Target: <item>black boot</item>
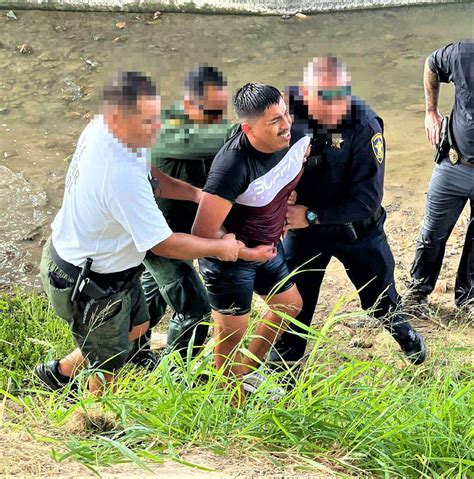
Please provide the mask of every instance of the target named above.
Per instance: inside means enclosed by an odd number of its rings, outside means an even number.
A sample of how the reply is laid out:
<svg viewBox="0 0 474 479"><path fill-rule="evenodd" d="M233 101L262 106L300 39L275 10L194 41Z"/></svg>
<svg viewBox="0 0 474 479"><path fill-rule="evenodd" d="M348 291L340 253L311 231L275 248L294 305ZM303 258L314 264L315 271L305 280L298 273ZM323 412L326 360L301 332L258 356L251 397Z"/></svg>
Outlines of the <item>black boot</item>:
<svg viewBox="0 0 474 479"><path fill-rule="evenodd" d="M403 308L407 309L414 308L424 308L428 306L428 294L424 293L418 288L412 284L405 294L402 299L402 304Z"/></svg>
<svg viewBox="0 0 474 479"><path fill-rule="evenodd" d="M419 333L414 330L408 322L405 322L400 324L392 325L391 330L392 335L400 346L409 361L416 365L422 364L425 360L427 356L427 351L424 339Z"/></svg>
<svg viewBox="0 0 474 479"><path fill-rule="evenodd" d="M130 354L127 362L131 363L137 366L145 369L149 371L153 370L157 367L159 363L159 359L153 354L150 347L151 341L151 331L149 330L141 336L134 342L134 346Z"/></svg>

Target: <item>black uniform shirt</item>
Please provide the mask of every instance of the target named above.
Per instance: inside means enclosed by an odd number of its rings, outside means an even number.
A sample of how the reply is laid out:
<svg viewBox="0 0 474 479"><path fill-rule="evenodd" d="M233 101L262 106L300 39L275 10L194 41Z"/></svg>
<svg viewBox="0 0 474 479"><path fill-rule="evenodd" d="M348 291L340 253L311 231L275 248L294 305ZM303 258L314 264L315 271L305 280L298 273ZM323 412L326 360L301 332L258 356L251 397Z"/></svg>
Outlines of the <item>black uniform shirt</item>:
<svg viewBox="0 0 474 479"><path fill-rule="evenodd" d="M312 137L312 155L322 155L322 163L317 166L311 166L311 161L306 165L302 178L297 187L298 198L297 203L304 205L316 212L321 224L341 224L365 220L375 215L381 205L383 194L385 155L385 142L383 136L383 121L360 98L352 97L349 111L337 129L328 130L309 117L306 106L299 95L297 87L289 87L290 111L294 119L292 130L300 131Z"/></svg>
<svg viewBox="0 0 474 479"><path fill-rule="evenodd" d="M428 64L433 73L437 75L440 82L448 83L451 82L455 84L455 99L452 114L453 135L458 149L465 160L474 162L474 40L469 40L448 45L433 52L428 58Z"/></svg>

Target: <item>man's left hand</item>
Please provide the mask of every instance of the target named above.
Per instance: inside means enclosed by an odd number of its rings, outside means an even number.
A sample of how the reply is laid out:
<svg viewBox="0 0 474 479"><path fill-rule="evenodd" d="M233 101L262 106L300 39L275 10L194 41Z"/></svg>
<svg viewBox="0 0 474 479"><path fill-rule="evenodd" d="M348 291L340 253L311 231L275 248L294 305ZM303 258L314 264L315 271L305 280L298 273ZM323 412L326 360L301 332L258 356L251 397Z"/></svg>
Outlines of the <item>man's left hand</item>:
<svg viewBox="0 0 474 479"><path fill-rule="evenodd" d="M291 229L298 229L305 228L309 226L309 224L306 218L306 212L308 209L306 206L302 205L287 206L286 220L287 222L284 228L284 233Z"/></svg>

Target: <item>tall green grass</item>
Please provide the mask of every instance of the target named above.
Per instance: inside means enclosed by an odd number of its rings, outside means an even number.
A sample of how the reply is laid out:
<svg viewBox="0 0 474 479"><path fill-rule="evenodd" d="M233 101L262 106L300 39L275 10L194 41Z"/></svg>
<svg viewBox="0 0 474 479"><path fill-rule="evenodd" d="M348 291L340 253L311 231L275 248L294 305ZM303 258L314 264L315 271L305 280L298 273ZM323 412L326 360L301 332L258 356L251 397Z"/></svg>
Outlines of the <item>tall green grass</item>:
<svg viewBox="0 0 474 479"><path fill-rule="evenodd" d="M40 295L16 293L12 295L5 294L0 296L0 389L12 388L16 389L22 386L28 385L29 371L40 362L60 356L71 351L74 344L68 326L60 318L56 316L45 297Z"/></svg>
<svg viewBox="0 0 474 479"><path fill-rule="evenodd" d="M0 391L7 398L24 407L21 415L9 413L17 428L40 424L52 439L58 461L72 456L90 468L125 461L142 466L168 458L180 459L180 451L195 445L223 455L237 450L252 456L267 456L277 464L287 458L300 462L303 467L330 468L356 475L394 478L468 478L474 474L472 411L474 378L472 367L459 351L450 351L442 344L429 344L432 358L422 367L400 366L400 361L364 361L340 352L341 348L327 337L333 325L346 318L335 309L319 332L307 327L307 335L316 345L298 377L290 371L273 372L262 387L239 407L232 406L231 398L239 386L228 379L228 387L221 387L224 379L212 364L211 345L193 360L185 361L177 354L167 355L155 371L146 375L132 368L122 370L116 392L109 391L100 400L84 395L80 401L67 402L67 393L48 393L29 386L15 392ZM26 332L10 332L9 341L16 344L15 337L20 337L30 349L27 362L16 356L27 349L11 350L10 371L14 378L22 377L35 361L41 359L37 341L32 341L28 335L46 331L53 331L38 344L50 346L49 355L58 353L69 345L66 330L59 331L57 321L40 298L18 296L7 300L9 312L22 317L23 321L11 321L11 328L24 327L24 320L41 323ZM89 425L70 434L70 426L78 412L90 418ZM272 400L268 391L290 382L295 383L280 400ZM98 420L98 409L100 417L113 418L108 421ZM45 317L35 317L32 311L40 312Z"/></svg>

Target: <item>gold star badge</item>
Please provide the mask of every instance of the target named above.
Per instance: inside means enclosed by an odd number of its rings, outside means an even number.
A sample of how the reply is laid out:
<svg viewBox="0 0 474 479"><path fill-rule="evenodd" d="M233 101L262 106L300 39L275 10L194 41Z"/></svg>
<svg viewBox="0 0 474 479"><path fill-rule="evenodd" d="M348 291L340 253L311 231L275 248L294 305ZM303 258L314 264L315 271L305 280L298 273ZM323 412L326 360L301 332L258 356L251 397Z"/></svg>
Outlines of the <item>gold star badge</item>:
<svg viewBox="0 0 474 479"><path fill-rule="evenodd" d="M375 157L380 164L384 161L384 144L383 137L381 133L377 133L371 138L371 143Z"/></svg>
<svg viewBox="0 0 474 479"><path fill-rule="evenodd" d="M333 135L331 141L332 141L330 146L336 149L341 149L344 142L344 140L342 140L342 136L340 135Z"/></svg>

